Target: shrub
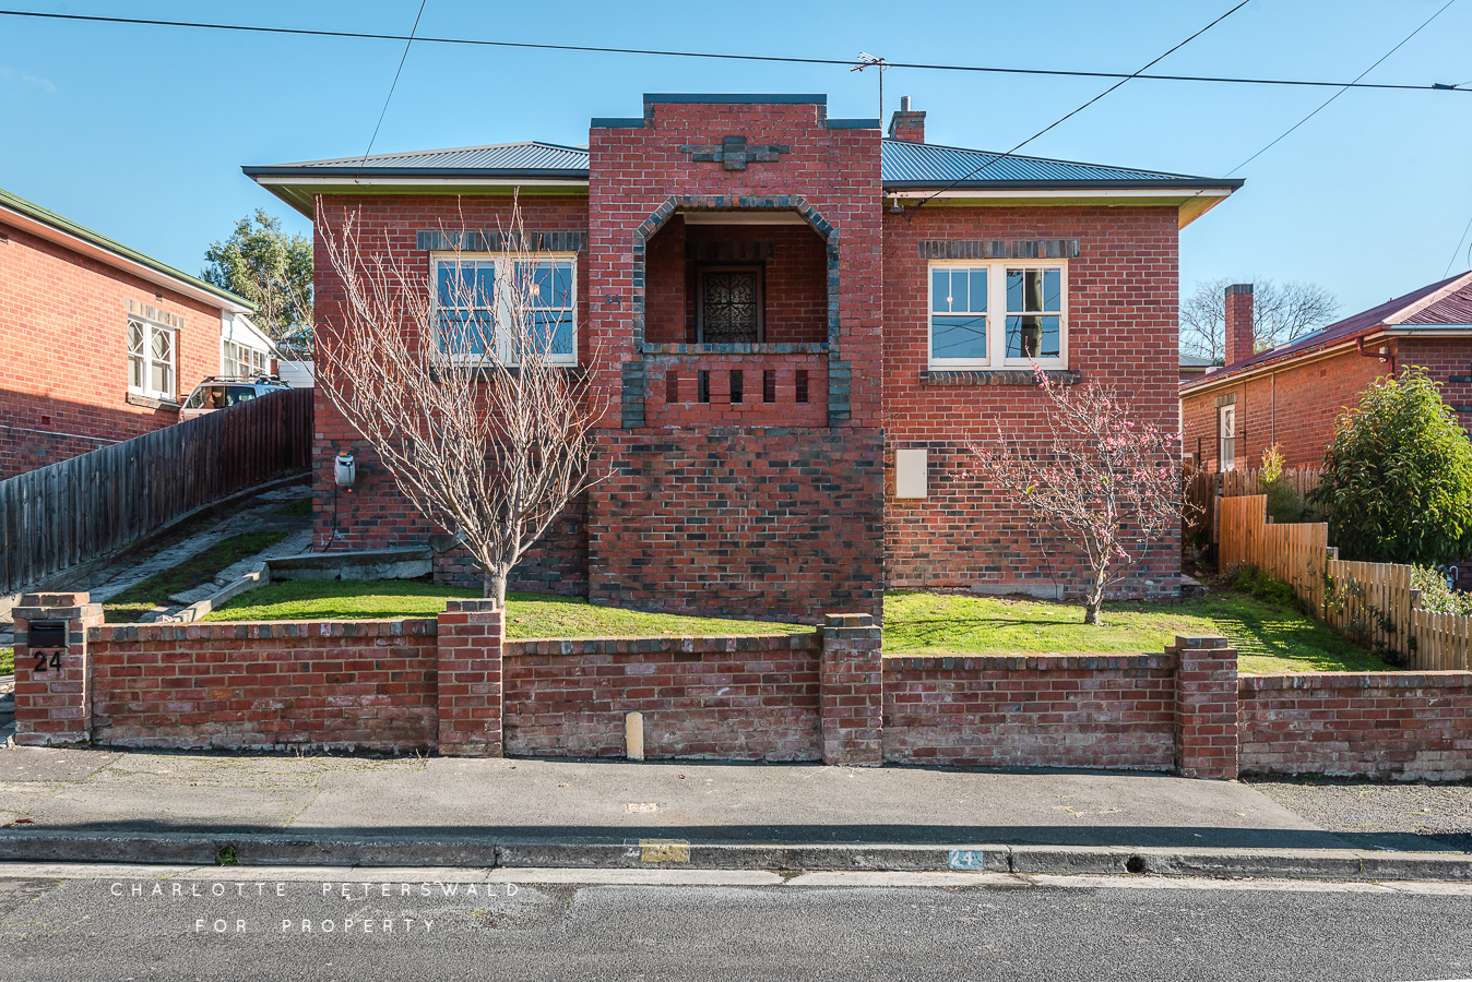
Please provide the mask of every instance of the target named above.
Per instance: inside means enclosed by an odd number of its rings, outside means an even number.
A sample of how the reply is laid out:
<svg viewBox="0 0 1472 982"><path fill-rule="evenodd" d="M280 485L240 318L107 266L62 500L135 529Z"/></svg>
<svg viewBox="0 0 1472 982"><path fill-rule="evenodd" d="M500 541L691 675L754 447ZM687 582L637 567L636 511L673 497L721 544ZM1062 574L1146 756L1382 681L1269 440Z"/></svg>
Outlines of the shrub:
<svg viewBox="0 0 1472 982"><path fill-rule="evenodd" d="M1448 585L1446 576L1438 569L1426 566L1414 566L1411 577L1411 587L1420 591L1419 607L1427 612L1466 615L1472 615L1472 595L1454 589Z"/></svg>
<svg viewBox="0 0 1472 982"><path fill-rule="evenodd" d="M1286 607L1298 607L1298 600L1291 585L1275 578L1254 566L1241 566L1234 572L1229 584L1232 589L1268 603Z"/></svg>
<svg viewBox="0 0 1472 982"><path fill-rule="evenodd" d="M1263 452L1259 483L1266 498L1266 512L1275 523L1294 523L1314 520L1314 513L1301 493L1286 477L1284 470L1284 456L1276 443Z"/></svg>
<svg viewBox="0 0 1472 982"><path fill-rule="evenodd" d="M1345 559L1436 564L1464 559L1472 550L1472 445L1451 407L1444 402L1437 386L1421 369L1409 367L1398 376L1380 380L1364 391L1359 406L1340 414L1334 439L1326 451L1322 483L1310 494L1310 502L1321 510Z"/></svg>

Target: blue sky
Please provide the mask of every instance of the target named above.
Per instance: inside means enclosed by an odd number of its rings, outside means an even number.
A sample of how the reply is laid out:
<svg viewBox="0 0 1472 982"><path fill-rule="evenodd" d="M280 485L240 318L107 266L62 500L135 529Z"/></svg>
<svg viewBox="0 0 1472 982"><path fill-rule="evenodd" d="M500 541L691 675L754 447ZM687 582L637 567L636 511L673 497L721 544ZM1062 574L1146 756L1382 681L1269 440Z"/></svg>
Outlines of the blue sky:
<svg viewBox="0 0 1472 982"><path fill-rule="evenodd" d="M208 244L248 210L264 205L304 232L308 224L241 175L238 166L363 152L402 49L396 44L0 19L0 185L194 273ZM1346 314L1441 276L1472 207L1472 95L1356 91L1348 94L1242 172L1248 187L1182 233L1182 287L1217 276L1310 280L1332 289ZM896 60L1133 70L1224 11L1230 2L878 2L606 3L519 4L429 0L420 33L582 43L847 57L862 49ZM643 91L826 91L834 116L873 116L878 103L874 77L840 68L426 46L413 48L375 148L382 151L535 138L584 146L590 116L637 115ZM1329 91L1134 81L1028 147L1028 153L1217 176L1225 173L1316 104ZM1444 0L1255 0L1157 67L1156 71L1347 78L1359 73ZM887 113L904 93L928 113L929 141L1004 150L1100 90L1105 81L892 70L886 80ZM405 32L418 0L216 3L155 0L78 3L32 0L30 9ZM1376 71L1368 80L1472 82L1472 0L1462 0ZM1466 269L1465 243L1453 269Z"/></svg>

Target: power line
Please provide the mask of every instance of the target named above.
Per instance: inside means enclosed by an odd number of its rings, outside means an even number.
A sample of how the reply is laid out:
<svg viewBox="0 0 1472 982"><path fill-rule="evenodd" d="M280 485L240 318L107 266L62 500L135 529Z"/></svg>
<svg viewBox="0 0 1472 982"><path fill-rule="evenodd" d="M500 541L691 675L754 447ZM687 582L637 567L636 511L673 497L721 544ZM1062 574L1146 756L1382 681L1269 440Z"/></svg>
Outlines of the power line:
<svg viewBox="0 0 1472 982"><path fill-rule="evenodd" d="M1136 72L1121 79L1012 147L1003 154L990 158L967 173L925 197L916 205L916 211L940 195L968 181L1014 154L1019 150L1069 119L1093 105L1148 69L1199 37L1244 7L1251 0L1242 0L1210 22L1144 65Z"/></svg>
<svg viewBox="0 0 1472 982"><path fill-rule="evenodd" d="M421 0L409 37L406 42L379 116L363 156L360 166L366 163L366 159L372 150L393 96L424 11L428 0Z"/></svg>
<svg viewBox="0 0 1472 982"><path fill-rule="evenodd" d="M1472 216L1469 216L1468 221L1461 234L1445 268L1443 274L1444 278L1449 275L1450 271L1455 263L1457 255L1460 253L1463 241L1467 239L1469 231L1472 231ZM1469 259L1468 264L1472 266L1472 259Z"/></svg>
<svg viewBox="0 0 1472 982"><path fill-rule="evenodd" d="M1457 1L1448 0L1443 5L1405 37L1343 87L1268 143L1232 169L1229 174L1235 174L1285 138L1339 98L1347 91L1412 39Z"/></svg>
<svg viewBox="0 0 1472 982"><path fill-rule="evenodd" d="M388 41L411 41L422 44L459 45L588 53L853 67L862 63L856 59L585 45L442 36L416 36L388 33L283 27L264 25L91 15L7 9L0 9L0 16L74 22L239 32L307 37ZM913 62L887 62L888 67L922 70L1041 76L1279 86L1340 87L1429 92L1472 92L1467 83L1365 83L1307 79L1097 71L1087 70Z"/></svg>

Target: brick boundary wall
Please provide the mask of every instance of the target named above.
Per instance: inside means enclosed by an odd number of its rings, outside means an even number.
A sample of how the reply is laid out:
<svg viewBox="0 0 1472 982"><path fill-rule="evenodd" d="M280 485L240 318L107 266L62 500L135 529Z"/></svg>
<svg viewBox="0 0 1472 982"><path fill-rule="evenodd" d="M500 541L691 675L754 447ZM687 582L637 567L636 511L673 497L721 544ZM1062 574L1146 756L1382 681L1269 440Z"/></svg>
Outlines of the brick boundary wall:
<svg viewBox="0 0 1472 982"><path fill-rule="evenodd" d="M1004 767L1019 766L1097 767L1169 771L1175 754L1176 658L1168 654L1103 656L1056 655L1005 657L904 657L887 659L884 664L884 760L893 763Z"/></svg>
<svg viewBox="0 0 1472 982"><path fill-rule="evenodd" d="M1472 672L1306 674L1237 678L1237 653L1221 638L1180 638L1161 655L882 658L880 631L868 613L828 615L823 628L807 634L740 637L505 641L502 612L490 600L453 600L439 617L383 621L108 625L86 593L27 594L16 609L16 743L33 746L81 744L189 749L324 749L399 753L430 748L447 755L624 757L626 714L641 713L646 757L910 765L1126 768L1229 780L1239 773L1324 774L1407 780L1472 779Z"/></svg>
<svg viewBox="0 0 1472 982"><path fill-rule="evenodd" d="M663 639L507 642L505 660L506 692L505 742L509 754L623 758L626 713L642 713L645 757L781 761L812 761L821 758L819 702L819 635L815 634Z"/></svg>
<svg viewBox="0 0 1472 982"><path fill-rule="evenodd" d="M1461 780L1472 778L1472 672L1389 672L1385 673L1331 673L1249 677L1239 679L1240 762L1243 773L1320 774L1403 780Z"/></svg>

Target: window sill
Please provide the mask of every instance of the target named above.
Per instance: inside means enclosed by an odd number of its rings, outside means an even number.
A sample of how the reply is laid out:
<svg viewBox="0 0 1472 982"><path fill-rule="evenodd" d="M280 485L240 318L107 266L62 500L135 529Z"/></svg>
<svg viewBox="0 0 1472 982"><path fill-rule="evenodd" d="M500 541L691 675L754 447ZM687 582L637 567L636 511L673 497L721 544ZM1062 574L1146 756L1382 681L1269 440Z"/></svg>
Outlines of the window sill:
<svg viewBox="0 0 1472 982"><path fill-rule="evenodd" d="M926 369L920 371L920 380L922 385L979 386L991 385L1014 386L1037 386L1032 369L1018 368L1014 369ZM1043 372L1048 379L1066 385L1079 384L1083 375L1076 370L1058 369L1048 369Z"/></svg>
<svg viewBox="0 0 1472 982"><path fill-rule="evenodd" d="M685 343L663 343L643 342L642 352L646 354L685 355L731 354L816 354L828 352L828 343L735 343L713 344Z"/></svg>
<svg viewBox="0 0 1472 982"><path fill-rule="evenodd" d="M171 412L178 412L182 406L176 401L148 396L133 392L129 392L126 397L127 404L140 407Z"/></svg>

